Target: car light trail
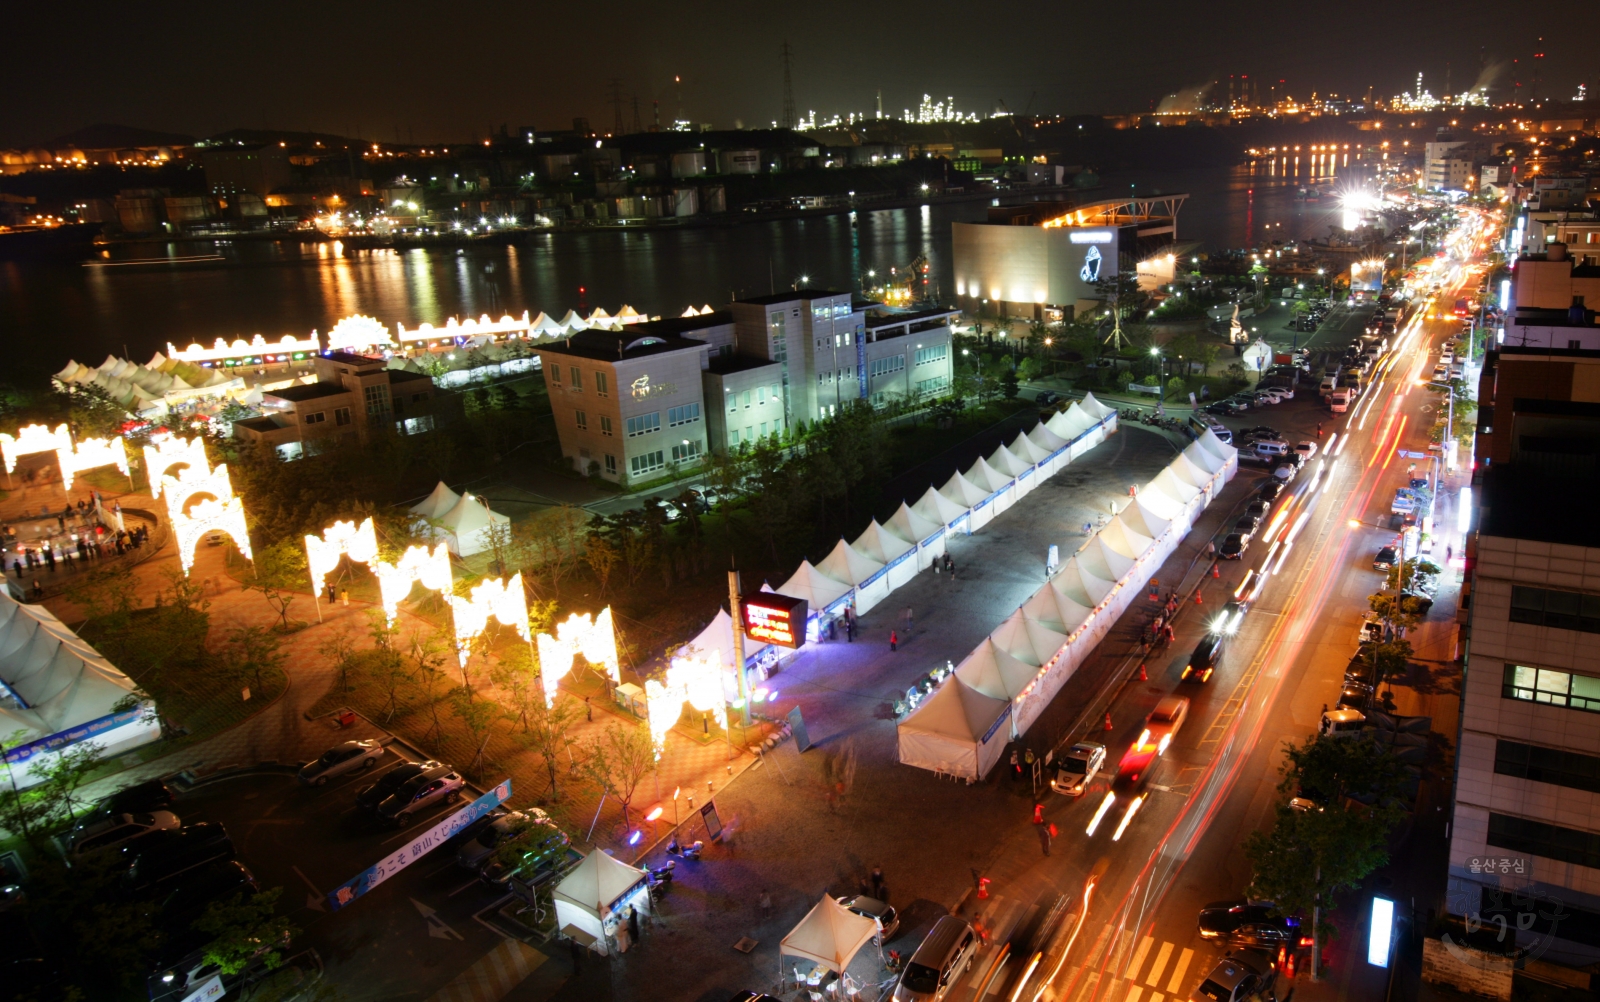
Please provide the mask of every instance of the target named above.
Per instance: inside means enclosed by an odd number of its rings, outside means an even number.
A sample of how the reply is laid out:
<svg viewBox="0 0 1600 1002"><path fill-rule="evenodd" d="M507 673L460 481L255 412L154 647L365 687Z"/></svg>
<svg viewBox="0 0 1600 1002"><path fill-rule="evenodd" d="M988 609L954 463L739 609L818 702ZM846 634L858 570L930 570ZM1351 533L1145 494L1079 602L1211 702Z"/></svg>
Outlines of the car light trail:
<svg viewBox="0 0 1600 1002"><path fill-rule="evenodd" d="M1324 449L1324 455L1333 450L1335 445L1340 439L1340 434L1336 431L1331 433Z"/></svg>
<svg viewBox="0 0 1600 1002"><path fill-rule="evenodd" d="M1086 835L1093 836L1099 825L1116 801L1115 791L1108 791L1107 795L1091 820L1086 830Z"/></svg>
<svg viewBox="0 0 1600 1002"><path fill-rule="evenodd" d="M1292 544L1294 540L1308 522L1311 513L1308 509L1300 515L1289 532L1284 541L1286 547Z"/></svg>
<svg viewBox="0 0 1600 1002"><path fill-rule="evenodd" d="M1113 835L1113 841L1119 841L1148 795L1144 794L1133 800L1129 806Z"/></svg>
<svg viewBox="0 0 1600 1002"><path fill-rule="evenodd" d="M1293 544L1289 541L1285 541L1283 548L1276 564L1273 569L1273 573L1277 573L1282 567L1288 556Z"/></svg>
<svg viewBox="0 0 1600 1002"><path fill-rule="evenodd" d="M1009 1002L1018 1002L1020 995L1028 980L1038 966L1042 959L1042 953L1035 952L1031 958L1008 1001Z"/></svg>
<svg viewBox="0 0 1600 1002"><path fill-rule="evenodd" d="M1067 956L1069 956L1077 938L1087 920L1091 898L1096 885L1096 878L1091 877L1085 888L1078 922L1067 942L1062 949L1056 964L1049 977L1042 982L1038 991L1033 998L1033 1002L1039 1002L1045 991L1054 981L1059 974Z"/></svg>
<svg viewBox="0 0 1600 1002"><path fill-rule="evenodd" d="M1255 577L1257 572L1253 569L1248 569L1240 584L1233 594L1234 599L1239 599Z"/></svg>

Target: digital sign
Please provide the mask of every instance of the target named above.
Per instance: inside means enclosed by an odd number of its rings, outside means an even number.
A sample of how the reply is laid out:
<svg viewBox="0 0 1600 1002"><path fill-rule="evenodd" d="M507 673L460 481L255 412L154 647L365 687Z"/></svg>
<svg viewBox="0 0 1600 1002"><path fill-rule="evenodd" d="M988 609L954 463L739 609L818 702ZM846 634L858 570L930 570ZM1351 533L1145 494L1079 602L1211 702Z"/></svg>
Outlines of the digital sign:
<svg viewBox="0 0 1600 1002"><path fill-rule="evenodd" d="M745 635L755 641L795 649L803 642L805 624L808 614L807 600L771 593L761 593L759 597L747 598L742 603L743 628Z"/></svg>

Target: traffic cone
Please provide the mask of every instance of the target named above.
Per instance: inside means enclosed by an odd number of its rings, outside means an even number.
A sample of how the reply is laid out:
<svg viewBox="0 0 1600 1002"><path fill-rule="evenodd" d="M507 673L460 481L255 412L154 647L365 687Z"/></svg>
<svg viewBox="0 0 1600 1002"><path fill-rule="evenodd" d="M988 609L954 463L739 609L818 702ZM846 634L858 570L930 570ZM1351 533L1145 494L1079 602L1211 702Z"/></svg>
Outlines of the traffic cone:
<svg viewBox="0 0 1600 1002"><path fill-rule="evenodd" d="M1277 966L1281 969L1285 969L1287 954L1287 950L1286 945L1280 945L1277 958Z"/></svg>
<svg viewBox="0 0 1600 1002"><path fill-rule="evenodd" d="M1139 665L1138 676L1138 681L1147 681L1147 672L1145 663L1141 662Z"/></svg>
<svg viewBox="0 0 1600 1002"><path fill-rule="evenodd" d="M1198 588L1195 593L1195 604L1199 605L1203 604L1202 599L1202 593Z"/></svg>
<svg viewBox="0 0 1600 1002"><path fill-rule="evenodd" d="M1296 967L1294 954L1290 953L1287 959L1286 970L1286 977L1292 980L1295 976Z"/></svg>
<svg viewBox="0 0 1600 1002"><path fill-rule="evenodd" d="M1108 732L1114 730L1112 719L1110 713L1106 712L1104 720L1104 730Z"/></svg>
<svg viewBox="0 0 1600 1002"><path fill-rule="evenodd" d="M1212 576L1215 580L1220 578L1220 573L1219 564L1214 563L1212 569Z"/></svg>
<svg viewBox="0 0 1600 1002"><path fill-rule="evenodd" d="M990 897L988 887L991 882L990 878L983 877L979 879L979 886L977 895L978 899L987 899Z"/></svg>
<svg viewBox="0 0 1600 1002"><path fill-rule="evenodd" d="M1043 818L1042 816L1043 804L1036 804L1033 811L1033 821L1032 823L1036 825L1043 824Z"/></svg>

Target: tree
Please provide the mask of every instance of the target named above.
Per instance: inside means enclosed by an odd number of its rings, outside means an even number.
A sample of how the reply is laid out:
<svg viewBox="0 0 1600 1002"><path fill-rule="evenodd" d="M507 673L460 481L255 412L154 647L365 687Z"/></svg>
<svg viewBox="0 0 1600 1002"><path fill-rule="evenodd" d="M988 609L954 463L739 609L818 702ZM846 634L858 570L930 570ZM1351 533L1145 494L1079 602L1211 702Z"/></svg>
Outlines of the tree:
<svg viewBox="0 0 1600 1002"><path fill-rule="evenodd" d="M68 825L82 805L77 796L78 789L100 763L100 747L91 741L70 747L59 755L49 759L35 759L25 772L39 780L29 789L22 789L21 767L6 760L6 789L0 795L0 828L20 838L37 852L45 850L53 834ZM20 730L4 745L8 750L26 742L28 733Z"/></svg>
<svg viewBox="0 0 1600 1002"><path fill-rule="evenodd" d="M266 629L258 626L234 628L228 635L229 660L228 669L235 678L249 678L257 690L263 689L263 678L265 674L281 670L288 656L280 650L281 641Z"/></svg>
<svg viewBox="0 0 1600 1002"><path fill-rule="evenodd" d="M1195 358L1203 365L1203 373L1208 376L1210 367L1215 363L1220 352L1219 346L1212 344L1205 344L1198 347Z"/></svg>
<svg viewBox="0 0 1600 1002"><path fill-rule="evenodd" d="M449 697L456 713L468 730L475 746L475 757L469 771L476 773L483 759L484 752L493 732L494 722L504 716L502 709L496 704L487 700L475 699L472 690L465 685L451 691Z"/></svg>
<svg viewBox="0 0 1600 1002"><path fill-rule="evenodd" d="M282 964L281 950L299 931L287 918L276 914L275 909L282 892L281 887L248 896L241 892L228 899L212 901L193 926L195 930L213 938L204 948L204 962L216 965L224 975L234 975L259 963L271 971Z"/></svg>
<svg viewBox="0 0 1600 1002"><path fill-rule="evenodd" d="M431 739L437 743L442 734L442 726L437 712L446 683L443 668L455 651L454 638L442 631L433 631L421 636L413 636L410 655L417 669L413 677L421 684L432 721Z"/></svg>
<svg viewBox="0 0 1600 1002"><path fill-rule="evenodd" d="M656 768L655 748L648 728L644 725L614 724L606 730L604 737L590 742L584 768L589 777L607 794L616 798L622 804L624 826L630 825L629 808L638 786L645 776Z"/></svg>
<svg viewBox="0 0 1600 1002"><path fill-rule="evenodd" d="M604 536L593 532L586 543L584 555L586 562L595 576L600 588L600 594L603 598L607 591L611 574L620 558L620 554L616 546Z"/></svg>
<svg viewBox="0 0 1600 1002"><path fill-rule="evenodd" d="M296 591L308 581L309 570L303 545L292 538L285 538L266 547L254 549L253 573L246 585L249 590L259 591L280 617L279 631L286 633L291 630L286 611L297 596Z"/></svg>
<svg viewBox="0 0 1600 1002"><path fill-rule="evenodd" d="M354 630L347 624L342 624L318 645L318 652L335 664L338 674L338 685L341 692L349 693L349 670L355 657L356 647L356 636Z"/></svg>
<svg viewBox="0 0 1600 1002"><path fill-rule="evenodd" d="M1004 399L1009 402L1017 399L1019 392L1019 381L1017 372L1007 365L1003 370L1000 378L1001 392Z"/></svg>
<svg viewBox="0 0 1600 1002"><path fill-rule="evenodd" d="M1413 653L1412 645L1403 638L1395 637L1363 645L1358 655L1367 669L1374 688L1388 679L1404 675Z"/></svg>
<svg viewBox="0 0 1600 1002"><path fill-rule="evenodd" d="M544 762L550 782L549 800L559 800L558 777L559 754L567 753L570 759L576 740L572 733L581 713L575 702L558 694L552 705L547 705L541 688L538 697L529 703L524 721L525 731L523 739L527 746L539 754Z"/></svg>

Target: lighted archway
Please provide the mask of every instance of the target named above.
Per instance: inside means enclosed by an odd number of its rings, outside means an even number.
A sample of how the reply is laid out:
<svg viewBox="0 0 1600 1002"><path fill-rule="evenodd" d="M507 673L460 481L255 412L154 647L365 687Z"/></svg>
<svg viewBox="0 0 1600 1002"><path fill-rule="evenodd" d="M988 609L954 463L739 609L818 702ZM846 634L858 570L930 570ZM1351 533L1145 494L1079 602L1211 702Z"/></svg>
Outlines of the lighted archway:
<svg viewBox="0 0 1600 1002"><path fill-rule="evenodd" d="M152 496L159 499L162 491L163 481L176 465L188 464L188 469L206 471L210 469L203 438L198 436L185 440L169 433L152 439L153 444L144 446L143 453Z"/></svg>
<svg viewBox="0 0 1600 1002"><path fill-rule="evenodd" d="M223 500L211 497L196 502L186 514L180 508L172 518L174 535L176 539L180 558L185 574L191 570L199 542L210 532L221 531L229 535L244 556L253 562L253 555L242 503L236 496Z"/></svg>
<svg viewBox="0 0 1600 1002"><path fill-rule="evenodd" d="M408 548L396 565L375 559L370 566L379 583L381 599L388 621L392 625L398 617L398 607L418 581L426 588L449 596L453 588L453 575L447 543L440 543L432 549L419 545Z"/></svg>
<svg viewBox="0 0 1600 1002"><path fill-rule="evenodd" d="M513 627L524 640L531 642L532 637L521 573L517 572L509 579L488 579L471 589L467 598L452 595L450 599L455 625L458 657L462 665L466 664L471 641L484 632L491 616L503 625Z"/></svg>
<svg viewBox="0 0 1600 1002"><path fill-rule="evenodd" d="M328 575L338 568L341 558L348 555L352 561L372 566L377 562L378 548L373 519L369 517L358 525L352 521L337 521L319 536L306 535L305 541L309 569L314 591L320 592Z"/></svg>
<svg viewBox="0 0 1600 1002"><path fill-rule="evenodd" d="M620 667L611 608L607 607L593 619L587 614L573 614L565 621L557 625L555 637L541 632L537 638L542 680L548 704L552 704L561 679L571 672L574 659L580 652L590 663L604 665L612 681L620 684Z"/></svg>
<svg viewBox="0 0 1600 1002"><path fill-rule="evenodd" d="M17 461L21 456L55 451L59 463L61 454L72 452L72 440L66 424L62 422L53 431L45 425L38 424L21 427L16 436L0 432L0 454L3 458L7 474L14 472Z"/></svg>
<svg viewBox="0 0 1600 1002"><path fill-rule="evenodd" d="M713 713L723 728L727 726L726 707L720 651L712 650L707 658L681 657L672 659L663 681L652 679L645 681L646 702L648 722L657 757L663 752L665 736L681 717L685 702L699 711Z"/></svg>

